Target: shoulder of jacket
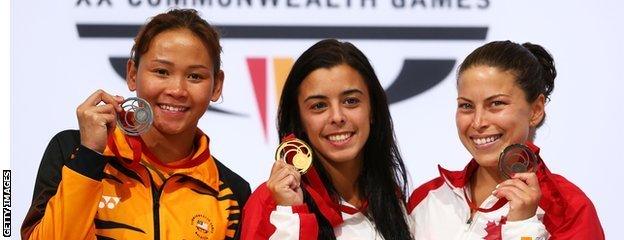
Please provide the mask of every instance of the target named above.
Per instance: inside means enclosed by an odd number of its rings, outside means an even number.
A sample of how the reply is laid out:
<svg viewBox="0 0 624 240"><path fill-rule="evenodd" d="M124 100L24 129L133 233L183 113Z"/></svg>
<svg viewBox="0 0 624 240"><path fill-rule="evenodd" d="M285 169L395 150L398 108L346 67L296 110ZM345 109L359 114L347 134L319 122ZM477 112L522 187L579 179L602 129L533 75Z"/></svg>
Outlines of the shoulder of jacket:
<svg viewBox="0 0 624 240"><path fill-rule="evenodd" d="M426 198L430 191L438 189L443 185L445 184L445 181L443 177L439 176L421 185L413 191L408 200L407 209L409 214L421 201L422 201Z"/></svg>

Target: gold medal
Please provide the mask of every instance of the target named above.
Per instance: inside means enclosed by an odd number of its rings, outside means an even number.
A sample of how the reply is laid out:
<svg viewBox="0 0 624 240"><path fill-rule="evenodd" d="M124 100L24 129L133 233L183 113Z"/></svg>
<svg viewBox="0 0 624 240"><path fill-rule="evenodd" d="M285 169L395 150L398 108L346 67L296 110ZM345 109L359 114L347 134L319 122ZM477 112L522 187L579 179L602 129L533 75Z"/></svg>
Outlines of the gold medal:
<svg viewBox="0 0 624 240"><path fill-rule="evenodd" d="M311 147L301 140L296 138L290 138L290 139L283 141L278 147L276 151L275 158L276 161L284 161L288 164L293 165L301 174L305 174L312 164L312 152Z"/></svg>

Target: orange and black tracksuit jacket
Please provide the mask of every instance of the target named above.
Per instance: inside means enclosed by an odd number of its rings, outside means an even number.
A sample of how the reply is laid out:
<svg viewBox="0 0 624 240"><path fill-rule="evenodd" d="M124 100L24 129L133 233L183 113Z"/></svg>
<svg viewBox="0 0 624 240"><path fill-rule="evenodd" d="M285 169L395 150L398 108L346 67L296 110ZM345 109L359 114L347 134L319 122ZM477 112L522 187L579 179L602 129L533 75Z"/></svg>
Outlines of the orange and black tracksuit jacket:
<svg viewBox="0 0 624 240"><path fill-rule="evenodd" d="M223 239L239 239L242 208L250 194L249 184L210 155L208 147L209 138L199 131L195 140L195 153L190 161L194 164L174 167L161 164L148 151L139 153L141 160L137 165L126 162L136 156L129 144L129 138L117 128L109 138L109 143L102 155L80 145L79 132L75 130L67 130L56 135L49 144L44 154L38 173L35 185L32 204L21 228L22 239Z"/></svg>

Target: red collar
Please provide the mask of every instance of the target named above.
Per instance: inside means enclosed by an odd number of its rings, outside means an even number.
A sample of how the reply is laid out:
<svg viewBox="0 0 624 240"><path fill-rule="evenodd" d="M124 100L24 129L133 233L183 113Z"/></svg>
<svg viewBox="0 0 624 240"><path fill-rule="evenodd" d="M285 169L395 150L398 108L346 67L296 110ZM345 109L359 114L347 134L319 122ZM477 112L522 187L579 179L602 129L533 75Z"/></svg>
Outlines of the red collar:
<svg viewBox="0 0 624 240"><path fill-rule="evenodd" d="M343 222L342 212L352 215L361 212L365 212L368 207L368 202L364 201L362 205L359 209L339 203L332 198L323 183L315 168L311 167L303 177L303 186L310 195L321 213L330 223L334 228Z"/></svg>
<svg viewBox="0 0 624 240"><path fill-rule="evenodd" d="M494 205L489 208L481 208L472 202L468 195L467 195L465 186L467 186L473 174L475 173L479 166L475 159L472 159L465 168L461 171L450 171L443 168L439 165L438 166L439 171L442 178L446 180L447 184L456 192L461 192L467 204L472 210L486 213L494 211L501 208L503 206L508 202L507 199L499 199ZM539 157L539 148L530 142L526 142L525 145L538 156L539 161L537 170L539 175L540 169L545 168L542 161Z"/></svg>
<svg viewBox="0 0 624 240"><path fill-rule="evenodd" d="M451 171L444 168L438 165L438 169L441 177L447 181L452 187L457 188L463 188L469 183L470 179L475 172L479 166L475 159L471 159L471 161L467 164L463 170L459 171ZM531 142L525 142L525 145L531 149L538 157L539 161L538 168L538 176L541 171L547 171L547 169L539 156L540 148L535 145Z"/></svg>
<svg viewBox="0 0 624 240"><path fill-rule="evenodd" d="M168 164L163 162L152 153L141 138L137 136L129 136L122 133L119 129L116 129L108 138L107 147L111 150L112 154L120 158L125 158L124 163L132 165L138 164L144 154L151 161L161 167L172 169L178 169L195 167L205 161L210 156L209 141L210 139L202 131L198 129L194 140L196 146L198 146L195 153L193 153L192 158L179 165L173 164ZM120 150L118 146L122 146Z"/></svg>
<svg viewBox="0 0 624 240"><path fill-rule="evenodd" d="M108 137L107 147L103 155L116 157L119 162L136 171L137 168L140 164L141 159L153 163L160 168L170 169L196 179L205 183L213 189L218 189L219 185L219 176L217 166L210 154L209 143L210 138L198 129L195 138L195 144L196 148L190 160L178 165L172 165L164 163L157 158L149 150L140 137L134 137L125 135L120 129L116 129Z"/></svg>

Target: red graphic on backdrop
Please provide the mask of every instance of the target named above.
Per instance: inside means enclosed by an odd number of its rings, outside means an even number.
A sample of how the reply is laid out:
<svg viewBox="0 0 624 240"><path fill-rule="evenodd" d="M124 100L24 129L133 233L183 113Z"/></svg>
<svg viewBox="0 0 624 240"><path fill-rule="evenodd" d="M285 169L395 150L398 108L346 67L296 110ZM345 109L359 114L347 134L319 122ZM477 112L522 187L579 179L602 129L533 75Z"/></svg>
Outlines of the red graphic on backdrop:
<svg viewBox="0 0 624 240"><path fill-rule="evenodd" d="M247 58L247 64L252 81L256 98L256 100L262 123L263 132L266 141L267 138L267 117L266 119L267 111L267 98L266 94L267 86L267 67L266 58Z"/></svg>

